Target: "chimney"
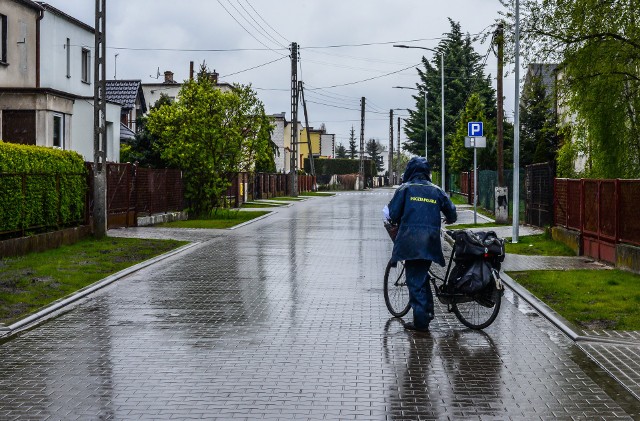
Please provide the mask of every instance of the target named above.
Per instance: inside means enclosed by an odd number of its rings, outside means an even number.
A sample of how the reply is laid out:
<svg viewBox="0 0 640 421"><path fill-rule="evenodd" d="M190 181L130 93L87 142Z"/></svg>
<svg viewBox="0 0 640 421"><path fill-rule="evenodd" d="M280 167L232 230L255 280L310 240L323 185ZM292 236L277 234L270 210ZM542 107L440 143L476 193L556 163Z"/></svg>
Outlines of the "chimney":
<svg viewBox="0 0 640 421"><path fill-rule="evenodd" d="M214 84L212 85L216 85L218 84L218 80L219 74L214 70L213 72L209 74L211 82Z"/></svg>
<svg viewBox="0 0 640 421"><path fill-rule="evenodd" d="M190 80L193 80L194 76L194 62L192 61L190 61L190 71L189 69Z"/></svg>
<svg viewBox="0 0 640 421"><path fill-rule="evenodd" d="M171 83L175 83L174 78L173 80L174 73L170 71L165 71L164 74L164 83L167 84Z"/></svg>

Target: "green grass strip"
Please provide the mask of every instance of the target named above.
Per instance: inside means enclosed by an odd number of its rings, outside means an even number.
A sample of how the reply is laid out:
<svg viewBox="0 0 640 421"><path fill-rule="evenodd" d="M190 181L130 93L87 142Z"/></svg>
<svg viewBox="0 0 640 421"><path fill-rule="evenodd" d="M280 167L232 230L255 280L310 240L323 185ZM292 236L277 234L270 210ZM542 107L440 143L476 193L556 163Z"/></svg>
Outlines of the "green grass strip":
<svg viewBox="0 0 640 421"><path fill-rule="evenodd" d="M321 196L319 197L326 196L335 196L335 193L323 192L304 192L299 194L301 195L299 196Z"/></svg>
<svg viewBox="0 0 640 421"><path fill-rule="evenodd" d="M30 314L55 301L121 270L176 248L187 243L173 240L155 240L106 237L98 240L92 238L81 241L75 244L43 252L29 254L21 257L0 259L0 323L10 324Z"/></svg>
<svg viewBox="0 0 640 421"><path fill-rule="evenodd" d="M282 197L274 197L264 200L277 201L301 201L306 199L299 197L294 197L284 196Z"/></svg>
<svg viewBox="0 0 640 421"><path fill-rule="evenodd" d="M242 203L242 208L267 208L282 207L283 205L284 204L268 203L244 203L243 205Z"/></svg>
<svg viewBox="0 0 640 421"><path fill-rule="evenodd" d="M182 221L175 221L157 225L158 227L184 228L224 229L229 228L243 223L270 213L267 211L224 211L219 211L214 215L204 218Z"/></svg>
<svg viewBox="0 0 640 421"><path fill-rule="evenodd" d="M526 255L555 256L574 256L576 255L574 251L563 243L553 240L549 234L545 233L544 234L523 236L519 238L519 242L515 244L511 243L511 237L505 238L505 248L507 253Z"/></svg>
<svg viewBox="0 0 640 421"><path fill-rule="evenodd" d="M573 270L571 271L545 271L509 272L510 276L567 320L584 329L640 330L640 275L617 270Z"/></svg>

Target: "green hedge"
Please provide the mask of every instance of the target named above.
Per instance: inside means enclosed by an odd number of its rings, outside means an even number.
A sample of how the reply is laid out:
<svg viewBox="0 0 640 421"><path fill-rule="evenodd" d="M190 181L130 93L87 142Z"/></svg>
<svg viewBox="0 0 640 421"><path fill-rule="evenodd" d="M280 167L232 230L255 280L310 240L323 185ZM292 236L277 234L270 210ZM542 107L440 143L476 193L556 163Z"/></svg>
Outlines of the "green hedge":
<svg viewBox="0 0 640 421"><path fill-rule="evenodd" d="M43 147L12 144L0 141L0 233L15 232L37 228L48 228L80 222L84 216L85 198L87 187L86 170L83 157L75 152Z"/></svg>
<svg viewBox="0 0 640 421"><path fill-rule="evenodd" d="M319 158L314 159L314 164L316 175L334 175L357 174L359 171L360 163L359 159L349 159L337 158L335 159ZM378 174L375 167L375 163L371 160L365 158L364 170L365 168L365 177L371 177ZM310 173L310 167L309 158L304 158L304 168L307 173Z"/></svg>

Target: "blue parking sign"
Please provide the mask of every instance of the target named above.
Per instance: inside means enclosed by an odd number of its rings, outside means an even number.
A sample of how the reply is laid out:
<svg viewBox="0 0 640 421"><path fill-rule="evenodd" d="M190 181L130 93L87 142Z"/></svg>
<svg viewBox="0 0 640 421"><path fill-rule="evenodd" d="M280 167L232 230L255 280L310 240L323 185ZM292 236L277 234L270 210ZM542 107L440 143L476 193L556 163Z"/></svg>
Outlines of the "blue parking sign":
<svg viewBox="0 0 640 421"><path fill-rule="evenodd" d="M483 136L483 122L468 122L468 136L471 137L479 137Z"/></svg>

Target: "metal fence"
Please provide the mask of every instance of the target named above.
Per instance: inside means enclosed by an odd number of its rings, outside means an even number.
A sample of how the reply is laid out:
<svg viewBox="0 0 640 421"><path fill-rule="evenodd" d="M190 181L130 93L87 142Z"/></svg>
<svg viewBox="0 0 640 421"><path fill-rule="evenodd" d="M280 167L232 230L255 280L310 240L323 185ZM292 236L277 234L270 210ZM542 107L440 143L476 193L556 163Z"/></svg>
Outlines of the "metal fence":
<svg viewBox="0 0 640 421"><path fill-rule="evenodd" d="M640 196L640 180L601 179L583 179L579 180L565 179L555 179L554 187L555 195L554 207L555 217L555 225L582 232L584 254L600 259L610 261L615 261L615 243L626 243L634 245L640 245L640 221L637 210L637 201Z"/></svg>
<svg viewBox="0 0 640 421"><path fill-rule="evenodd" d="M555 168L553 164L547 162L525 166L525 221L527 224L544 227L553 225L554 220L553 215L554 208L553 203Z"/></svg>
<svg viewBox="0 0 640 421"><path fill-rule="evenodd" d="M112 163L106 163L107 191L107 224L108 228L137 226L137 216L173 211L182 211L184 207L184 189L181 171L176 169L159 169L141 168L129 163L122 164ZM93 205L93 163L86 163L89 174L89 191L87 208L90 216Z"/></svg>

